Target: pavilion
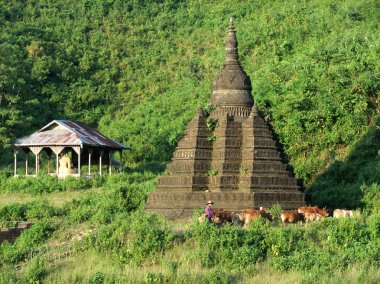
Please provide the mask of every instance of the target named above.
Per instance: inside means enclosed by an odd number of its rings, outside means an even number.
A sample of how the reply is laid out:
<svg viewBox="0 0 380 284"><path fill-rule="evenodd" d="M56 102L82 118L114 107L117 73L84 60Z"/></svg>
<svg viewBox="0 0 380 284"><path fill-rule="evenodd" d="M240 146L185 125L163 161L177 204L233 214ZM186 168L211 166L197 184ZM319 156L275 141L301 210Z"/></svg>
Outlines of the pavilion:
<svg viewBox="0 0 380 284"><path fill-rule="evenodd" d="M41 169L41 157L42 153L46 153L47 157L47 173L56 175L62 178L69 176L74 176L78 177L82 175L81 169L83 165L88 165L88 171L85 175L91 177L93 173L92 168L93 165L98 165L98 174L103 175L103 166L106 165L108 173L112 174L112 166L118 166L122 172L122 150L130 148L103 135L96 130L83 123L69 120L54 120L33 134L17 139L14 144L14 175L17 176L17 156L20 151L25 152L25 176L32 176L37 175ZM29 152L35 155L35 170L31 172L28 167ZM52 173L51 159L54 152L55 156L55 171ZM115 152L119 152L120 161L116 161L113 157Z"/></svg>

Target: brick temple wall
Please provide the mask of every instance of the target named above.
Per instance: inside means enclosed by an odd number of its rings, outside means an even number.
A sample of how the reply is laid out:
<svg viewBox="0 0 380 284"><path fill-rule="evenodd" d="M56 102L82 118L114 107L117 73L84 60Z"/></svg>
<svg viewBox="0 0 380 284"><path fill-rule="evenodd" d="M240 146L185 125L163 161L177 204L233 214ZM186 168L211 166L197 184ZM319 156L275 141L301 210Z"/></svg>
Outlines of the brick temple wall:
<svg viewBox="0 0 380 284"><path fill-rule="evenodd" d="M0 244L6 241L13 243L21 234L23 231L29 228L34 224L30 222L17 222L17 223L16 227L8 228L1 228L0 231Z"/></svg>

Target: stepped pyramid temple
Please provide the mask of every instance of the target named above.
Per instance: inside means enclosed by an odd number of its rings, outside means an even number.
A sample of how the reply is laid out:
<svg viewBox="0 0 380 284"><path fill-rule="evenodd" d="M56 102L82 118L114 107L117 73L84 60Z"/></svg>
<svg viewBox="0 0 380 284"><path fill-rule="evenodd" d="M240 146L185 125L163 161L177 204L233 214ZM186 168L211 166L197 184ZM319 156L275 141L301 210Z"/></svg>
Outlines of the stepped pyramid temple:
<svg viewBox="0 0 380 284"><path fill-rule="evenodd" d="M201 108L187 127L184 137L180 140L165 174L159 178L157 190L149 195L146 210L160 213L172 219L192 216L194 209L204 208L208 200L212 200L217 208L237 211L249 208L270 207L278 202L284 209L293 209L304 205L304 195L297 184L296 179L288 169L288 165L281 159L281 152L274 137L271 129L258 110L251 93L251 81L238 60L237 42L234 25L231 18L228 31L225 63L213 83L213 88L210 103L215 106L215 110L205 113Z"/></svg>

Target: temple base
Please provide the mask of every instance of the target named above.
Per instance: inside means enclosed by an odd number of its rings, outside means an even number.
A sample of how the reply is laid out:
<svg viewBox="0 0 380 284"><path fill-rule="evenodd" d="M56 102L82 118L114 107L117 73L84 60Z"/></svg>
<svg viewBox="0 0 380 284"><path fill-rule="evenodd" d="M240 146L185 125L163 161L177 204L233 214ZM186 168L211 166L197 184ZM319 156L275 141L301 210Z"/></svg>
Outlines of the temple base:
<svg viewBox="0 0 380 284"><path fill-rule="evenodd" d="M157 191L149 194L148 200L145 209L149 212L155 212L163 215L170 219L178 219L190 217L194 214L194 211L205 208L207 201L211 199L214 203L214 208L220 208L237 212L249 208L253 208L257 209L262 206L262 207L269 208L278 203L284 209L294 209L305 205L304 194L298 191L291 192L275 191L245 192L182 192L178 191L166 192L161 192Z"/></svg>

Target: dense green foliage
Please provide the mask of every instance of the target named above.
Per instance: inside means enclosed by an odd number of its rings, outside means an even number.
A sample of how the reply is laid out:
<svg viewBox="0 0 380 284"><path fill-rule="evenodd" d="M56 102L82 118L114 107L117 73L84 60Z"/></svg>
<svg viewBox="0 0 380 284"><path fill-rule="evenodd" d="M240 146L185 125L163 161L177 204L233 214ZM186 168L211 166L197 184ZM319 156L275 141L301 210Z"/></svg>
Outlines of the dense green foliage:
<svg viewBox="0 0 380 284"><path fill-rule="evenodd" d="M37 222L29 229L23 232L19 238L12 244L5 242L0 245L0 253L2 257L1 262L2 264L7 263L16 263L24 259L29 255L30 256L37 251L37 246L47 239L51 234L54 229L51 223L48 219L42 219Z"/></svg>
<svg viewBox="0 0 380 284"><path fill-rule="evenodd" d="M52 252L60 254L62 249L78 256L93 251L100 257L108 256L116 266L135 265L139 267L155 264L163 265L168 273L150 271L145 276L145 282L150 283L159 283L172 282L232 283L253 272L255 264L267 263L279 272L286 273L293 271L304 273L305 282L323 273L328 276L340 271L344 273L350 266L363 265L368 269L377 269L380 265L380 207L377 184L366 190L362 201L366 206L362 216L357 218L340 220L331 218L305 225L290 225L284 228L276 219L273 223L263 219L256 220L246 229L234 226L219 227L206 223L198 224L196 214L192 225L182 231L175 231L167 220L154 214L147 214L142 210L149 192L153 190L156 177L155 173L146 171L107 176L103 180L101 191L71 200L58 207L53 206L43 199L26 203L12 204L0 207L0 222L26 220L35 222L31 229L27 230L12 245L6 242L0 245L0 267L5 270L0 275L0 279L30 281L41 281L50 275L52 266L47 259L57 262ZM104 283L114 276L98 271L85 278L73 279L78 282ZM207 272L196 276L177 272L184 265L198 268ZM74 238L71 231L78 226L83 228L83 237ZM183 259L167 258L176 250L187 254ZM15 265L27 266L24 274L17 276ZM270 210L278 218L281 209L277 204ZM51 191L41 192L32 192L36 197L49 195ZM10 193L31 192L26 188ZM123 282L129 278L117 280Z"/></svg>
<svg viewBox="0 0 380 284"><path fill-rule="evenodd" d="M12 177L5 178L7 177L0 178L0 192L20 192L18 191L29 192L35 194L41 193L45 193L57 191L63 191L84 190L92 187L96 187L101 186L104 182L105 178L103 177L97 176L92 179L69 177L63 180L61 180L54 176L46 175L41 174L35 178L22 177L22 176L16 178Z"/></svg>
<svg viewBox="0 0 380 284"><path fill-rule="evenodd" d="M154 160L167 161L186 125L198 108L205 105L211 93L211 83L223 61L225 32L229 16L234 16L237 27L241 62L252 79L254 97L260 107L270 119L299 178L311 181L334 159L344 157L347 148L364 134L379 109L380 72L379 65L379 4L372 0L327 2L313 1L243 1L231 6L228 1L175 1L47 1L42 0L25 3L17 1L2 1L0 12L0 146L5 149L15 137L30 133L31 129L37 129L55 117L77 119L100 128L103 132L133 148L134 152L125 154L130 164ZM1 155L4 163L9 163L5 155Z"/></svg>
<svg viewBox="0 0 380 284"><path fill-rule="evenodd" d="M313 202L321 206L334 207L356 208L364 206L371 210L380 210L380 197L379 193L380 181L380 118L377 121L351 148L348 157L342 161L339 160L332 163L326 171L322 173L308 189L311 193Z"/></svg>
<svg viewBox="0 0 380 284"><path fill-rule="evenodd" d="M0 168L0 194L30 194L37 200L0 206L0 227L15 221L26 220L35 222L34 226L25 232L12 244L5 242L0 245L0 283L28 282L39 283L66 265L70 256L79 257L93 251L101 260L107 255L119 267L136 266L135 270L145 267L150 268L144 279L146 283L233 283L255 272L256 264L266 263L281 273L302 272L302 283L315 281L316 277L326 276L326 283L338 271L346 272L352 266L364 267L357 282L379 282L379 277L369 275L368 270L380 271L380 124L379 113L380 75L379 4L376 0L320 1L239 1L231 5L230 1L130 1L114 0L50 1L46 0L18 1L5 0L0 2ZM177 231L162 217L142 212L148 193L154 189L157 173L163 169L149 171L146 163L168 161L189 120L194 116L198 108L206 106L211 93L211 83L223 63L225 33L230 15L234 17L238 33L240 59L252 82L254 99L274 128L297 177L304 179L314 204L331 207L361 208L362 216L356 219L344 220L327 219L310 224L281 227L278 219L271 223L259 220L245 230L231 226L220 228L207 224L193 224L187 229ZM16 138L30 133L52 120L59 118L77 119L98 128L105 134L132 147L133 151L124 153L129 165L140 171L91 179L59 179L43 175L33 178L11 178L11 142ZM131 279L102 270L87 276L78 274L67 282L108 283L124 283ZM90 191L99 186L100 191L71 200L60 206L53 206L44 198L55 192ZM166 272L154 271L154 265L164 266ZM278 217L281 208L274 206L271 211ZM191 274L190 267L199 269L200 275Z"/></svg>

